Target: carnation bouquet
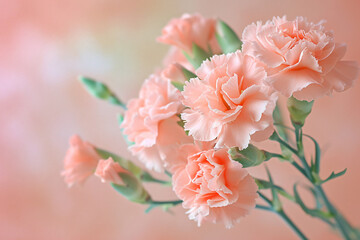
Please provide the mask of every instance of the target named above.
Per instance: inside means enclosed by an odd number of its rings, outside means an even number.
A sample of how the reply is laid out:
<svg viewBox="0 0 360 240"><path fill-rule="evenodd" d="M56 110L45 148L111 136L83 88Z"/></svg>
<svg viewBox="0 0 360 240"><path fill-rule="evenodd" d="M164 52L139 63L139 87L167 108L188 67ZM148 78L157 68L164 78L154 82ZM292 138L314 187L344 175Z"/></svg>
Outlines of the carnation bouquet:
<svg viewBox="0 0 360 240"><path fill-rule="evenodd" d="M180 204L185 209L189 219L196 221L199 227L205 221L224 224L226 228L233 227L235 223L255 209L273 212L284 220L300 239L307 239L305 230L289 216L283 206L283 201L291 201L307 214L324 222L345 239L360 239L360 233L331 202L323 189L323 184L345 174L346 170L333 172L326 178L320 178L322 160L319 144L311 135L303 133L303 127L316 99L344 91L352 86L359 74L359 67L356 62L342 60L346 50L346 44L336 42L332 31L325 30L323 21L314 24L301 16L289 21L286 17L275 17L265 23L259 22L247 25L240 38L224 21L204 17L198 14L185 14L179 18L171 20L164 28L158 41L171 46L161 69L152 74L144 81L138 97L131 100L126 104L105 84L87 77L79 78L91 95L116 105L122 109L118 117L120 128L119 134L123 134L130 151L142 163L144 167L100 147L84 141L77 135L70 138L70 147L65 158L63 175L68 186L83 182L91 175L97 176L130 201L149 206L146 211L159 207L166 211ZM305 178L302 185L294 183L292 191L286 191L280 182L274 182L270 171L265 162L280 160ZM160 201L145 189L143 182L151 182L171 187L178 199ZM310 206L304 202L299 191L305 184L315 201L317 206ZM255 178L249 174L247 168L266 167L267 179ZM278 151L262 150L257 143L262 141L272 141L280 146ZM287 98L287 114L282 114L278 102L279 97ZM314 149L304 149L304 139L313 143ZM162 179L157 178L152 171L164 174ZM290 117L291 126L285 124L287 115Z"/></svg>

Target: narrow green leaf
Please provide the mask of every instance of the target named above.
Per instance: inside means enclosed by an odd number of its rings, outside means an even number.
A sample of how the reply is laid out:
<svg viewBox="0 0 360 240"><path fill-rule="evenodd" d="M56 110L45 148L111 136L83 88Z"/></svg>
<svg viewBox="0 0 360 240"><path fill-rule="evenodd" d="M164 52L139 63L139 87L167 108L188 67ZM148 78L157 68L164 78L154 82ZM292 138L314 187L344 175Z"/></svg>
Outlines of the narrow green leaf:
<svg viewBox="0 0 360 240"><path fill-rule="evenodd" d="M183 90L185 84L180 82L171 81L171 84L175 87L180 91L184 91Z"/></svg>
<svg viewBox="0 0 360 240"><path fill-rule="evenodd" d="M322 184L328 181L336 178L341 176L345 174L347 170L347 168L342 171L338 173L336 173L333 171L329 177L324 180L323 180L318 184Z"/></svg>
<svg viewBox="0 0 360 240"><path fill-rule="evenodd" d="M254 178L255 182L258 186L259 190L266 189L270 189L272 187L272 184L268 181L260 179ZM283 189L282 187L275 185L273 185L274 188L276 188L277 192L284 197L293 202L295 201L294 197Z"/></svg>
<svg viewBox="0 0 360 240"><path fill-rule="evenodd" d="M277 191L275 187L274 186L272 178L269 170L267 166L265 164L265 168L269 179L269 181L271 184L271 186L270 187L273 199L272 200L272 205L275 210L276 211L280 211L282 209L282 205L280 199L279 199Z"/></svg>
<svg viewBox="0 0 360 240"><path fill-rule="evenodd" d="M294 184L293 191L294 189L294 196L296 201L305 213L309 214L310 216L317 217L323 219L330 219L334 216L329 212L325 212L321 210L317 209L311 209L307 207L301 198L297 190L297 184Z"/></svg>
<svg viewBox="0 0 360 240"><path fill-rule="evenodd" d="M212 54L207 52L196 44L194 43L193 42L192 49L192 53L191 55L185 52L183 52L188 61L192 64L195 69L199 68L200 66L203 62L204 61L212 56Z"/></svg>
<svg viewBox="0 0 360 240"><path fill-rule="evenodd" d="M319 173L320 169L321 151L320 147L317 141L312 137L308 135L303 135L305 136L312 140L314 144L315 148L315 154L314 171L317 173Z"/></svg>
<svg viewBox="0 0 360 240"><path fill-rule="evenodd" d="M187 80L188 81L193 78L196 78L197 76L196 74L191 71L190 71L184 67L180 66L183 68L181 68L182 72Z"/></svg>
<svg viewBox="0 0 360 240"><path fill-rule="evenodd" d="M224 54L225 53L231 53L236 51L237 50L241 50L242 44L241 40L239 38L235 32L224 22L220 20L218 20L216 26L216 37L219 44Z"/></svg>

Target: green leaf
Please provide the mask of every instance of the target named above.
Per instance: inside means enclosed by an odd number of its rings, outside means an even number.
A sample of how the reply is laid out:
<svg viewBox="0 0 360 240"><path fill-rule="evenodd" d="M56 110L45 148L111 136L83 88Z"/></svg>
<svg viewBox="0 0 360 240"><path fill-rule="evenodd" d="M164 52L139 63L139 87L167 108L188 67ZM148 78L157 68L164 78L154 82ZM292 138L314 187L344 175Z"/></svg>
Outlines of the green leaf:
<svg viewBox="0 0 360 240"><path fill-rule="evenodd" d="M294 184L293 191L294 189L294 196L296 201L303 211L311 216L316 217L323 219L330 219L334 216L331 213L322 211L323 210L315 209L311 209L307 207L301 198L297 190L297 184Z"/></svg>
<svg viewBox="0 0 360 240"><path fill-rule="evenodd" d="M235 32L224 22L220 20L218 20L216 26L216 37L219 44L224 54L225 53L231 53L236 51L237 50L241 50L242 44L241 40L239 38Z"/></svg>
<svg viewBox="0 0 360 240"><path fill-rule="evenodd" d="M247 148L242 150L239 150L239 148L235 147L232 148L228 151L232 159L242 164L244 168L256 166L260 165L262 163L267 160L271 157L270 155L266 155L266 152L262 150L258 149L258 148L251 144L249 144Z"/></svg>
<svg viewBox="0 0 360 240"><path fill-rule="evenodd" d="M279 135L286 141L290 140L289 139L289 137L287 131L285 127L283 127L284 123L280 108L279 103L277 103L273 113L274 124L276 128ZM292 158L292 152L284 146L280 145L281 151L282 151L282 155L284 159L289 160Z"/></svg>
<svg viewBox="0 0 360 240"><path fill-rule="evenodd" d="M341 176L345 174L347 170L347 168L342 171L338 173L336 173L333 171L329 177L324 180L323 180L318 184L322 184L328 181L336 178Z"/></svg>
<svg viewBox="0 0 360 240"><path fill-rule="evenodd" d="M291 120L295 128L301 128L304 124L307 117L311 112L314 101L309 102L307 101L301 101L291 96L288 100L287 105Z"/></svg>
<svg viewBox="0 0 360 240"><path fill-rule="evenodd" d="M275 211L279 212L282 208L282 205L278 196L278 194L276 188L274 186L270 172L267 166L265 164L265 168L269 179L269 181L271 184L271 186L270 187L273 199L272 200L272 205Z"/></svg>
<svg viewBox="0 0 360 240"><path fill-rule="evenodd" d="M199 68L203 61L211 57L212 55L211 53L207 52L196 44L194 43L193 42L192 49L192 53L191 55L185 52L183 52L188 61L192 64L195 69Z"/></svg>
<svg viewBox="0 0 360 240"><path fill-rule="evenodd" d="M88 92L93 96L100 99L105 100L111 103L112 104L120 106L126 109L126 104L125 104L110 90L108 86L103 83L100 82L86 77L80 76L79 79L83 84Z"/></svg>
<svg viewBox="0 0 360 240"><path fill-rule="evenodd" d="M265 189L269 189L273 186L279 194L291 201L295 201L294 197L287 192L282 188L276 185L274 185L270 182L265 180L254 178L255 182L258 186L259 190Z"/></svg>
<svg viewBox="0 0 360 240"><path fill-rule="evenodd" d="M193 78L196 78L197 76L196 74L191 71L190 71L184 67L182 65L181 68L182 72L187 80L188 81Z"/></svg>
<svg viewBox="0 0 360 240"><path fill-rule="evenodd" d="M315 173L319 173L320 169L321 150L319 145L317 141L312 137L308 135L303 135L305 136L312 140L314 144L315 148L315 161L313 165L315 166L313 166Z"/></svg>
<svg viewBox="0 0 360 240"><path fill-rule="evenodd" d="M175 87L180 91L184 91L183 90L185 84L180 82L171 81L171 84Z"/></svg>

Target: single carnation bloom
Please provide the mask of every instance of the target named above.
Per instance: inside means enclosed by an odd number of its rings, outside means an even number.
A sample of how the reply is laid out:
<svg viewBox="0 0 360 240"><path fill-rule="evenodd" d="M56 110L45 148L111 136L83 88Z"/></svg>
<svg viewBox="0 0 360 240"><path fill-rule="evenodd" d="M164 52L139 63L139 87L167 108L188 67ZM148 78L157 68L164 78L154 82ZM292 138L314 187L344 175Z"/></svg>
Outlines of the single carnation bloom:
<svg viewBox="0 0 360 240"><path fill-rule="evenodd" d="M210 141L217 138L216 148L225 147L238 147L242 150L248 146L250 139L257 141L265 140L273 133L273 126L272 113L276 103L277 96L272 89L262 83L266 77L266 73L263 67L253 58L238 51L237 52L225 55L217 55L205 61L196 72L198 78L194 78L187 82L182 93L184 97L183 104L190 108L183 111L181 116L185 123L184 127L195 140L204 141Z"/></svg>
<svg viewBox="0 0 360 240"><path fill-rule="evenodd" d="M284 17L274 17L272 21L269 21L264 24L260 22L254 23L246 27L242 35L243 45L243 51L264 63L268 74L267 83L287 97L293 96L300 100L311 101L319 97L326 95L330 95L334 91L341 92L352 86L359 74L359 67L356 61L342 61L346 51L346 44L334 42L333 32L324 30L323 21L316 23L308 22L306 18L298 17L293 21L289 21Z"/></svg>
<svg viewBox="0 0 360 240"><path fill-rule="evenodd" d="M177 123L181 119L177 116L183 108L180 91L171 84L170 80L158 75L153 74L144 83L142 87L138 98L130 100L127 106L128 109L125 114L123 123L121 125L124 134L127 135L128 140L135 143L128 148L135 155L145 164L147 168L161 172L165 164L171 163L171 153L176 150L178 144L185 142L190 142L191 138L186 135L182 127Z"/></svg>
<svg viewBox="0 0 360 240"><path fill-rule="evenodd" d="M247 170L243 169L241 164L231 159L226 149L214 150L215 149L205 150L201 150L197 145L186 144L181 147L179 157L183 164L175 173L172 178L173 188L176 194L183 202L183 208L188 209L189 218L198 222L199 227L203 221L220 222L224 223L227 228L229 228L242 217L248 214L255 206L255 201L258 196L257 193L258 188L253 178L248 174Z"/></svg>
<svg viewBox="0 0 360 240"><path fill-rule="evenodd" d="M188 53L192 53L192 48L194 42L196 44L204 50L208 52L210 47L213 53L218 53L220 48L217 43L215 35L216 27L216 20L212 18L205 18L199 14L189 15L191 14L184 14L179 18L173 19L163 28L161 36L157 38L157 41L167 44L176 46L182 50Z"/></svg>
<svg viewBox="0 0 360 240"><path fill-rule="evenodd" d="M85 141L82 141L80 137L75 135L70 138L70 147L67 152L64 161L64 169L61 174L65 178L65 182L67 183L69 187L77 183L83 183L87 178L93 174L100 158L101 158L96 151L93 145Z"/></svg>
<svg viewBox="0 0 360 240"><path fill-rule="evenodd" d="M96 176L100 177L100 178L103 183L108 182L114 183L119 185L123 185L123 181L120 176L119 173L123 172L127 172L126 170L121 167L119 163L115 162L111 157L106 160L101 159L98 163L95 173Z"/></svg>

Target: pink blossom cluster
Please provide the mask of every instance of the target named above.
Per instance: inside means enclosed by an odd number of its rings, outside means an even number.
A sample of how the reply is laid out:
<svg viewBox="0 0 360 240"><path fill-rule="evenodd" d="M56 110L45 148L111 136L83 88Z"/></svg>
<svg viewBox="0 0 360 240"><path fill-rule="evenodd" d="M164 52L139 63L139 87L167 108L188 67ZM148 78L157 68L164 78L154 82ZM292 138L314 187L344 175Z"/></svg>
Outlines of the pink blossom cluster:
<svg viewBox="0 0 360 240"><path fill-rule="evenodd" d="M153 74L143 83L138 97L129 101L121 128L131 143L129 149L148 169L160 172L166 170L172 174L173 189L178 197L183 201L183 207L188 210L189 218L197 221L199 225L204 221L221 222L230 227L237 221L255 207L258 188L254 180L239 162L232 160L228 152L229 148L236 147L244 150L251 142L267 140L274 131L272 114L279 95L310 101L322 96L343 91L352 86L359 73L359 68L356 62L342 60L347 45L336 43L332 32L325 30L322 22L316 24L299 17L292 21L277 17L265 23L257 22L246 27L242 35L243 48L229 54L221 54L221 49L216 40L216 19L203 17L198 14L193 15L185 14L180 18L171 20L163 30L158 41L172 46L166 58L163 69ZM121 184L121 180L116 173L124 171L110 159L100 161L89 144L81 142L79 138L75 137L71 142L72 146L66 158L64 175L69 184L82 181L94 172L103 180ZM194 43L206 52L210 52L213 56L206 60L196 70L187 60L186 55L192 56ZM184 68L194 73L195 77L187 79L182 70ZM184 85L182 92L171 83L176 82Z"/></svg>

